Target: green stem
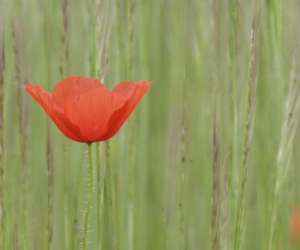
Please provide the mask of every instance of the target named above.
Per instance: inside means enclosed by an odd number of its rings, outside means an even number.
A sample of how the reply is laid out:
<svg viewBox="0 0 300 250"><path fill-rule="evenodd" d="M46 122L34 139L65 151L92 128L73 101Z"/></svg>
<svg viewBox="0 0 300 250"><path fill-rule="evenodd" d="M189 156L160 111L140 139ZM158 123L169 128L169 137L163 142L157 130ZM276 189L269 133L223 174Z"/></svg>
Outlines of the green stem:
<svg viewBox="0 0 300 250"><path fill-rule="evenodd" d="M88 240L89 223L90 219L91 212L92 208L93 192L94 188L93 187L94 182L93 181L93 166L92 149L92 145L90 144L88 144L88 154L89 162L87 188L87 203L85 211L84 209L83 229L82 231L83 233L81 248L79 249L83 250L87 250Z"/></svg>

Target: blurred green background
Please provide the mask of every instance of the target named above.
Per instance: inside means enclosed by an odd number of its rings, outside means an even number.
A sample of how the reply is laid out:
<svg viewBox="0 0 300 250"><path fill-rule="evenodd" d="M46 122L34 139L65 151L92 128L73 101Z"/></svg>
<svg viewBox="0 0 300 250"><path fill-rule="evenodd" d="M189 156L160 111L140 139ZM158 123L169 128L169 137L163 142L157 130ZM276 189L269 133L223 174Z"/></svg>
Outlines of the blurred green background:
<svg viewBox="0 0 300 250"><path fill-rule="evenodd" d="M0 182L0 250L23 249L79 250L82 234L83 212L86 208L87 187L87 146L65 138L24 90L24 83L28 81L39 84L49 90L61 79L69 75L93 76L101 79L110 87L124 79L154 81L151 88L127 123L113 139L93 146L95 189L93 195L93 206L88 234L89 249L119 250L212 249L298 249L300 245L291 241L289 225L291 210L299 201L299 135L298 130L299 110L299 23L300 3L295 0L184 0L43 0L0 0L0 129L1 159Z"/></svg>

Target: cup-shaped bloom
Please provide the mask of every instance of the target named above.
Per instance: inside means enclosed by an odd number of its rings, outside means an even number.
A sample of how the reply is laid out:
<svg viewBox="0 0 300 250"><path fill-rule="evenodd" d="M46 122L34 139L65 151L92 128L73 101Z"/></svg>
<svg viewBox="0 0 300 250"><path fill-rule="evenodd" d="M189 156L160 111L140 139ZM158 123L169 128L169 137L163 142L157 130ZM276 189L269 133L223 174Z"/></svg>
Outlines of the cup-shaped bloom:
<svg viewBox="0 0 300 250"><path fill-rule="evenodd" d="M59 82L58 82L51 93L46 91L41 87L28 82L25 89L44 110L64 135L73 140L80 142L90 143L94 142L107 140L116 134L133 111L141 99L150 87L152 81L123 81L118 84L111 90L107 89L100 81L94 78L78 76L71 76Z"/></svg>

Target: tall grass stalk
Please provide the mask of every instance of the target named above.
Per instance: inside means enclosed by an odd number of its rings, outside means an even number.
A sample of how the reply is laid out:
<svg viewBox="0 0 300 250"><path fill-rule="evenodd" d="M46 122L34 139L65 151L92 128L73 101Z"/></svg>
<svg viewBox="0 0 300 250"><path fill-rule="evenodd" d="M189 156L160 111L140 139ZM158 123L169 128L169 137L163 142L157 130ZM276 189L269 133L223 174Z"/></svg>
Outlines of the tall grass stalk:
<svg viewBox="0 0 300 250"><path fill-rule="evenodd" d="M96 195L97 203L96 207L97 211L96 212L97 222L96 231L97 239L96 243L99 249L102 250L103 248L103 236L104 222L103 224L104 216L104 189L105 163L104 165L102 161L101 163L101 146L99 142L96 146L96 169L97 177L96 175L97 184Z"/></svg>
<svg viewBox="0 0 300 250"><path fill-rule="evenodd" d="M69 37L68 38L69 28L69 4L69 0L60 0L62 1L61 6L62 22L61 41L61 46L62 50L61 57L62 55L61 63L59 67L61 78L63 78L68 71L69 51L68 41Z"/></svg>
<svg viewBox="0 0 300 250"><path fill-rule="evenodd" d="M47 242L47 249L50 250L52 246L53 238L53 223L54 219L53 218L54 196L54 173L55 169L54 169L53 146L53 138L51 128L51 121L47 118L46 129L46 155L47 177L47 224L46 228ZM46 61L45 65L46 67L45 74L45 78L47 85L47 89L50 89L51 85L50 80L51 82L50 71L50 52L51 48L50 43L50 34L49 23L47 23L47 18L51 15L47 12L52 10L50 9L51 3L43 3L44 11L44 18L43 22L44 32L44 50Z"/></svg>
<svg viewBox="0 0 300 250"><path fill-rule="evenodd" d="M229 203L228 196L229 198L228 185L228 172L227 174L228 168L228 162L227 164L228 159L224 158L222 162L220 164L220 174L219 178L220 186L220 201L218 209L219 210L218 215L218 227L219 237L218 241L219 243L220 249L227 250L229 249L229 241L230 243L229 236L230 234L229 229L230 225L229 224Z"/></svg>
<svg viewBox="0 0 300 250"><path fill-rule="evenodd" d="M179 215L178 218L177 231L179 242L179 249L184 250L182 249L187 249L187 233L185 209L185 198L186 176L186 164L187 159L186 150L186 117L185 96L183 93L184 97L182 103L181 125L180 144L181 144L180 151L180 161L178 170L177 181L177 209ZM182 90L184 94L186 90Z"/></svg>
<svg viewBox="0 0 300 250"><path fill-rule="evenodd" d="M271 31L274 36L273 37L273 42L277 45L279 41L282 33L282 0L271 0L267 2L267 3L269 11L270 24L272 31ZM274 47L277 48L278 50L278 47Z"/></svg>
<svg viewBox="0 0 300 250"><path fill-rule="evenodd" d="M95 29L95 53L96 55L94 64L96 77L105 83L106 78L108 63L108 49L110 33L110 29L111 25L109 21L110 21L111 10L110 5L111 5L110 1L102 0L96 0L95 5L96 14L95 21L96 24ZM104 142L103 148L105 151L105 157L101 159L101 146L99 142L96 146L96 155L97 177L97 193L96 197L97 201L97 212L96 210L97 221L96 228L97 242L96 242L99 249L103 249L104 245L104 236L105 226L104 222L105 196L104 197L105 190L105 186L106 172L109 167L109 148L110 146L108 142ZM112 217L116 220L114 211L111 211ZM117 232L115 231L113 237L117 239ZM114 224L115 229L118 227ZM112 196L115 194L111 194Z"/></svg>
<svg viewBox="0 0 300 250"><path fill-rule="evenodd" d="M238 30L238 0L230 0L229 3L229 46L229 66L228 70L229 76L230 100L231 118L232 122L231 145L231 165L229 177L229 190L233 190L231 200L236 202L238 194L238 176L239 172L238 165L238 153L240 133L239 132L239 118L238 91L238 64L237 60L238 48L237 42Z"/></svg>
<svg viewBox="0 0 300 250"><path fill-rule="evenodd" d="M274 61L273 63L276 68L275 72L274 73L276 77L279 81L284 81L283 76L282 78L283 69L283 65L282 60L283 59L282 46L282 0L271 0L267 2L267 7L268 33L268 42L271 48L270 53L271 51L271 57L270 59Z"/></svg>
<svg viewBox="0 0 300 250"><path fill-rule="evenodd" d="M5 80L4 76L5 68L5 42L4 29L0 27L0 249L4 249L5 247L6 232L5 231L5 217L4 194L4 185L5 181L4 177L5 171L5 165L4 156L5 152L4 141L4 92L5 89L4 86Z"/></svg>
<svg viewBox="0 0 300 250"><path fill-rule="evenodd" d="M18 116L18 125L19 131L18 135L21 155L21 170L20 168L21 175L20 186L22 195L19 196L20 202L20 217L19 224L21 224L22 233L21 237L21 245L27 246L27 193L28 187L27 181L28 177L27 154L27 145L28 111L28 104L26 96L25 98L25 93L23 89L23 83L27 80L25 79L24 66L24 41L21 41L21 36L20 31L17 27L17 19L13 21L13 38L14 46L15 68L15 73L17 90ZM23 65L23 69L21 68Z"/></svg>
<svg viewBox="0 0 300 250"><path fill-rule="evenodd" d="M52 245L53 237L53 220L54 192L54 169L53 154L53 150L51 132L51 125L48 121L47 124L47 128L46 126L47 133L47 137L46 152L48 180L48 205L47 212L48 210L47 221L47 234L48 238L47 245L48 245L47 249L50 250Z"/></svg>
<svg viewBox="0 0 300 250"><path fill-rule="evenodd" d="M128 198L129 196L128 203L128 227L127 231L128 235L128 249L131 250L135 249L135 242L134 238L135 232L135 204L134 200L135 194L135 185L136 157L136 153L134 147L135 138L134 136L136 128L136 123L133 124L129 133L129 154L128 177L128 187L129 193ZM127 0L127 50L127 79L134 77L134 44L134 24L135 10L136 4L135 0Z"/></svg>
<svg viewBox="0 0 300 250"><path fill-rule="evenodd" d="M19 50L17 42L16 33L15 20L12 20L11 26L12 38L13 45L12 45L14 53L15 69L16 85L17 107L17 113L18 133L17 135L19 142L22 142L21 119L21 88L18 81L20 80L20 74L21 76L20 69L20 65L18 60L20 59ZM17 195L15 203L16 203L15 209L15 213L18 215L15 217L14 226L14 238L13 245L14 243L14 248L19 248L19 237L20 219L20 215L19 211L21 206L20 205L20 199ZM22 168L21 166L21 171L25 171Z"/></svg>
<svg viewBox="0 0 300 250"><path fill-rule="evenodd" d="M69 35L69 5L69 0L60 0L61 8L61 31L60 35L61 51L61 58L59 67L60 77L62 79L64 79L66 75L70 71L68 70L69 58L69 41L68 43ZM75 233L74 235L71 229L69 234L68 232L71 219L71 208L68 203L68 194L69 196L68 187L66 184L67 179L67 166L69 165L69 161L68 152L69 150L67 142L63 137L62 145L63 157L63 177L62 175L63 183L63 199L64 221L64 233L66 240L65 246L67 249L71 242L75 240Z"/></svg>
<svg viewBox="0 0 300 250"><path fill-rule="evenodd" d="M178 167L177 172L177 207L178 215L177 231L177 235L179 242L178 246L180 250L189 249L187 235L188 237L188 229L186 221L186 190L187 168L187 115L188 109L187 105L188 83L188 77L193 73L190 71L189 56L189 52L185 51L183 55L184 59L184 64L182 82L181 86L180 115L180 127L179 142L180 140L179 152L180 154ZM188 11L191 7L191 1L186 1L183 7L184 9L185 18L183 24L186 30L186 39L183 39L182 41L184 45L189 46L192 44L188 38L192 33L191 29L192 25L192 20L190 20Z"/></svg>
<svg viewBox="0 0 300 250"><path fill-rule="evenodd" d="M256 53L256 16L254 16L252 23L251 33L250 52L250 65L249 74L250 72L248 87L248 93L245 126L244 131L244 135L243 154L241 166L241 174L239 178L239 191L237 201L237 207L234 236L234 249L236 250L240 249L241 245L242 225L242 219L244 214L245 206L245 195L246 187L248 176L248 160L251 147L252 139L252 135L254 123L256 100L257 78L256 66L257 68Z"/></svg>
<svg viewBox="0 0 300 250"><path fill-rule="evenodd" d="M82 232L78 218L80 210L79 208L80 202L78 199L78 195L80 190L81 190L83 181L82 179L84 168L88 159L88 152L84 150L83 150L80 161L79 165L79 169L76 178L75 182L76 184L74 195L72 203L74 210L74 217L72 223L72 229L71 231L73 235L70 244L70 249L75 249L75 245L79 245L76 243L81 242Z"/></svg>
<svg viewBox="0 0 300 250"><path fill-rule="evenodd" d="M96 44L95 49L96 57L94 66L95 66L96 77L103 81L106 79L107 72L108 68L108 52L109 42L111 27L111 20L110 16L112 15L111 8L111 2L106 0L96 0L96 26L95 30L96 34L96 39L95 37Z"/></svg>
<svg viewBox="0 0 300 250"><path fill-rule="evenodd" d="M121 245L120 246L119 227L119 204L118 199L119 201L118 192L118 174L116 169L111 163L112 159L111 158L111 145L109 141L108 140L105 144L105 160L106 164L103 178L103 182L105 182L104 179L105 177L107 180L107 188L108 197L107 201L109 204L108 208L110 208L109 212L110 216L110 220L112 232L113 236L110 236L111 239L112 249L116 250L120 249Z"/></svg>
<svg viewBox="0 0 300 250"><path fill-rule="evenodd" d="M294 52L293 57L290 75L290 83L289 92L286 100L283 124L281 129L281 133L280 142L277 154L274 189L272 194L271 221L268 248L270 250L274 249L274 245L277 222L278 210L280 205L279 202L282 198L282 189L287 177L287 174L290 167L296 133L298 126L299 122L300 100L299 96L300 94L300 87L297 79L296 78L296 52Z"/></svg>
<svg viewBox="0 0 300 250"><path fill-rule="evenodd" d="M236 184L236 174L238 171L238 148L239 142L238 137L239 139L238 126L239 117L238 108L238 90L237 86L238 76L238 64L237 60L238 48L237 42L238 26L238 0L230 0L229 3L229 36L229 76L231 96L231 100L232 120L233 124L232 125L233 129L232 136L232 143L231 147L232 147L231 151L232 155L232 166L230 180L233 190L235 190ZM234 197L236 194L234 192Z"/></svg>
<svg viewBox="0 0 300 250"><path fill-rule="evenodd" d="M219 219L220 221L221 198L221 193L220 195L221 189L220 172L221 168L220 159L220 141L218 127L218 112L216 106L213 117L213 122L212 145L212 173L213 177L212 190L212 218L211 222L212 240L212 250L217 250L221 249L220 238L221 237L220 230L220 224Z"/></svg>
<svg viewBox="0 0 300 250"><path fill-rule="evenodd" d="M223 72L221 63L223 58L221 45L222 37L221 31L223 26L221 25L223 19L221 11L222 5L220 1L214 0L212 1L213 21L212 19L213 27L214 57L214 62L216 70L213 74L215 83L214 88L214 93L213 110L214 108L212 127L213 130L212 135L212 205L211 232L211 248L215 250L219 249L228 250L230 241L229 222L229 211L230 199L228 189L228 153L227 153L226 157L223 157L223 148L226 143L226 139L223 139L224 135L222 132L222 123L223 119L221 118L222 114L221 110L223 107L222 103L226 100L226 96L221 95L221 91L224 91L222 81ZM235 78L233 72L231 77ZM233 99L230 100L233 106ZM233 18L232 22L238 18Z"/></svg>
<svg viewBox="0 0 300 250"><path fill-rule="evenodd" d="M102 69L100 68L100 64L102 57L101 52L101 48L104 40L103 37L103 30L104 26L103 21L105 15L104 14L103 8L104 2L106 0L95 0L95 11L96 9L95 16L95 51L96 55L94 65L94 70L97 77L101 78Z"/></svg>
<svg viewBox="0 0 300 250"><path fill-rule="evenodd" d="M134 55L134 21L135 9L136 5L135 0L127 0L127 23L128 31L127 29L128 35L128 51L127 55L128 57L127 68L127 72L129 78L133 73Z"/></svg>
<svg viewBox="0 0 300 250"><path fill-rule="evenodd" d="M109 236L109 243L112 249L116 250L120 247L118 231L118 220L117 199L118 199L116 187L117 183L117 180L115 170L111 164L111 146L109 142L107 142L106 141L104 150L105 152L105 174L102 178L103 180L106 184L104 188L107 194L107 198L105 202L107 203L106 209L107 208L108 208L109 218L110 227L112 235Z"/></svg>
<svg viewBox="0 0 300 250"><path fill-rule="evenodd" d="M85 250L89 249L89 235L91 227L91 218L93 203L94 190L93 161L93 153L92 144L88 144L88 156L89 160L87 174L88 175L87 180L87 191L86 195L87 199L85 208L83 212L82 238L81 241L80 246L80 250Z"/></svg>

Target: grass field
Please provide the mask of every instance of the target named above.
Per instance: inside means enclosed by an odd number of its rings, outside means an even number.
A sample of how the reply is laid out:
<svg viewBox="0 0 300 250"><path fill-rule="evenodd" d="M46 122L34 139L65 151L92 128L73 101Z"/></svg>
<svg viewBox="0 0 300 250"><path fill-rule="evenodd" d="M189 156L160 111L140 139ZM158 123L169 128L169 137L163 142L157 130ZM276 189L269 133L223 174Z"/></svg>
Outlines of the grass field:
<svg viewBox="0 0 300 250"><path fill-rule="evenodd" d="M299 23L300 3L295 0L102 0L0 0L0 213L0 250L199 250L234 250L245 249L280 250L299 249L300 245L291 241L289 226L292 208L300 203L300 148L299 125L300 91L299 80L300 40ZM54 84L69 75L80 75L97 77L110 87L125 79L153 81L152 86L126 124L112 140L92 145L92 207L87 231L84 230L84 215L87 211L89 163L86 145L65 138L41 109L24 90L24 83L31 81L51 90ZM86 249L82 244L85 232L88 244Z"/></svg>

